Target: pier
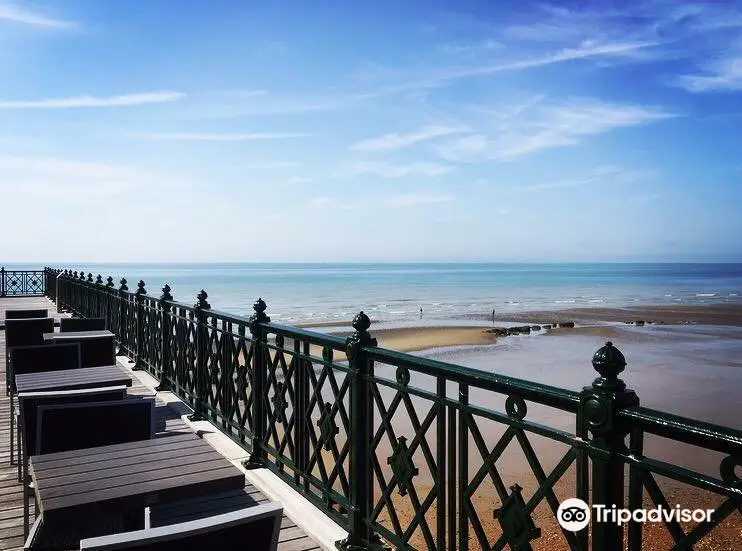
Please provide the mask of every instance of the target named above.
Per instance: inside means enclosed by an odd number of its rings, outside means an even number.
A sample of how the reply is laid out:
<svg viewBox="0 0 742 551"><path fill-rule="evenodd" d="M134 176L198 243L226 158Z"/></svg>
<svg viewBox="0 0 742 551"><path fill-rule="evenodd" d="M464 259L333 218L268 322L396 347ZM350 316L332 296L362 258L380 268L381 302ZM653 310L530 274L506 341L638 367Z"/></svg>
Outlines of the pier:
<svg viewBox="0 0 742 551"><path fill-rule="evenodd" d="M585 387L578 392L378 348L368 316L359 311L352 323L353 334L343 338L271 322L269 304L258 297L250 318L211 309L206 290L186 302L174 298L167 284L155 290L146 283L50 267L31 272L0 271L0 318L5 308L53 308L56 317L104 318L115 338L119 363L135 375L133 391L157 395L160 431L191 430L202 433L253 482L255 501L281 499L286 509L279 549L298 551L337 547L341 549L508 549L641 550L661 530L668 549L696 549L742 527L742 431L644 408L640 406L641 389L628 389L620 377L628 363L616 344L608 343L586 361ZM659 506L671 509L679 487L695 502L715 509L709 522L685 523L670 519L652 527L633 519L623 524L592 521L590 528L571 533L556 523L560 501L576 497L589 504L634 510ZM10 423L6 401L0 419L1 449L0 548L17 548L23 544L17 483L7 447ZM654 456L653 440L668 440L694 454L707 454L718 467L714 472L682 464L667 456ZM0 332L0 355L4 355L4 336Z"/></svg>

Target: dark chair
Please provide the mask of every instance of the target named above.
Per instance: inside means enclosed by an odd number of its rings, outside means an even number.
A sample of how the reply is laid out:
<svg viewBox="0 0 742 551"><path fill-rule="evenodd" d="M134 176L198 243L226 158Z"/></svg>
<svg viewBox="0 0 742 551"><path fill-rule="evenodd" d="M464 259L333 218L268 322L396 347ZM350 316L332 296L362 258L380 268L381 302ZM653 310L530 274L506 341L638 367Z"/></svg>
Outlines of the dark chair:
<svg viewBox="0 0 742 551"><path fill-rule="evenodd" d="M14 319L41 318L48 318L48 309L20 309L16 310L5 310L5 320Z"/></svg>
<svg viewBox="0 0 742 551"><path fill-rule="evenodd" d="M283 509L280 503L268 503L228 513L188 522L95 538L80 540L80 550L138 550L167 551L201 551L205 549L235 549L243 547L256 551L276 551Z"/></svg>
<svg viewBox="0 0 742 551"><path fill-rule="evenodd" d="M73 369L79 368L81 364L81 358L80 347L78 343L25 346L19 346L12 349L10 392L11 429L10 434L10 448L11 462L14 455L14 437L13 422L17 416L14 405L14 396L16 392L15 383L15 378L17 374ZM21 466L19 461L18 466L18 480L21 481ZM19 439L18 455L20 459L20 439Z"/></svg>
<svg viewBox="0 0 742 551"><path fill-rule="evenodd" d="M126 386L65 391L57 391L22 393L18 396L19 411L18 430L18 446L22 456L19 460L19 469L22 463L22 476L18 478L24 483L24 534L28 532L28 501L27 497L28 481L28 458L37 453L36 440L38 425L38 407L43 406L73 404L89 402L120 401L126 397Z"/></svg>
<svg viewBox="0 0 742 551"><path fill-rule="evenodd" d="M150 439L154 435L155 405L155 397L131 397L131 399L85 402L45 404L37 406L36 433L34 455L39 455L111 445ZM27 506L24 510L24 527L28 526L28 512ZM28 485L24 484L24 499L27 504ZM32 543L34 538L28 538Z"/></svg>
<svg viewBox="0 0 742 551"><path fill-rule="evenodd" d="M39 406L37 416L36 451L38 455L131 442L152 438L154 434L155 412L155 399L151 397L142 397L138 399L128 399L117 401L66 404Z"/></svg>
<svg viewBox="0 0 742 551"><path fill-rule="evenodd" d="M64 318L60 320L60 333L72 332L87 331L106 330L106 318Z"/></svg>
<svg viewBox="0 0 742 551"><path fill-rule="evenodd" d="M115 365L116 361L114 337L111 333L107 335L73 336L69 338L57 338L54 342L61 343L79 343L81 352L81 368Z"/></svg>
<svg viewBox="0 0 742 551"><path fill-rule="evenodd" d="M10 375L11 355L12 348L19 346L44 345L43 333L50 333L54 331L54 318L28 318L26 319L6 319L6 394L10 393L11 386L10 385L11 379Z"/></svg>
<svg viewBox="0 0 742 551"><path fill-rule="evenodd" d="M15 376L19 374L74 369L81 368L81 348L79 342L70 342L72 343L20 346L12 348L12 371L11 390L15 392Z"/></svg>

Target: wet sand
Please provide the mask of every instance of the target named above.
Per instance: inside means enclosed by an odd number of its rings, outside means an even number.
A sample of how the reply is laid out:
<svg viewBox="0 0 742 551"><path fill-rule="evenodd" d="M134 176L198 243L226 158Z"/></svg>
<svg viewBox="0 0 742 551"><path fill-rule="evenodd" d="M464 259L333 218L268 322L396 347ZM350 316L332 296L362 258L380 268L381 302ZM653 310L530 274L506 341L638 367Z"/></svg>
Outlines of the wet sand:
<svg viewBox="0 0 742 551"><path fill-rule="evenodd" d="M496 312L494 322L524 322L540 324L550 324L571 321L581 324L587 324L599 322L633 322L637 320L651 321L655 323L676 324L696 323L700 324L742 326L742 303L716 303L704 305L641 305L619 308L599 307L569 308L554 310L535 310L519 312ZM298 327L329 328L344 327L350 329L352 325L352 319L341 321L311 322L297 324ZM459 319L469 319L492 323L491 313L461 315ZM378 321L372 319L372 327Z"/></svg>
<svg viewBox="0 0 742 551"><path fill-rule="evenodd" d="M719 325L742 326L742 304L710 304L706 305L645 305L622 308L573 308L550 311L540 310L515 313L504 313L495 315L495 320L520 321L547 324L547 323L573 321L580 324L585 324L599 322L626 322L639 320L652 321L656 323L675 324L695 323L709 325ZM491 315L482 314L471 318L492 321Z"/></svg>
<svg viewBox="0 0 742 551"><path fill-rule="evenodd" d="M576 309L503 315L502 321L539 325L575 321L578 327L553 329L525 335L497 338L486 330L492 327L491 319L481 316L482 327L444 326L370 330L381 346L402 351L416 351L426 357L575 390L589 384L596 375L590 364L592 353L607 340L612 340L626 356L628 365L621 377L637 392L643 406L736 428L742 429L742 400L739 394L742 383L742 308L735 305L713 305L704 307L654 306L614 309L604 308ZM718 477L720 454L662 439L647 437L645 455ZM528 500L537 484L518 445L513 442L496 464L507 486L518 482ZM491 515L501 502L488 477L470 498L491 544L500 534L499 522ZM671 506L675 504L690 508L714 508L721 499L708 492L658 478ZM738 549L742 531L742 516L736 512L693 548L705 551ZM535 550L568 549L548 508L543 502L532 515L543 535L532 543ZM527 419L570 432L574 431L574 416L529 402ZM563 455L566 447L545 438L528 436L547 475ZM672 540L663 525L646 523L643 549L651 551L672 548ZM471 388L470 403L503 412L504 396ZM420 469L414 485L421 500L430 492L432 477L418 448L414 464ZM391 497L403 526L413 517L416 508L408 497L395 492ZM476 419L489 450L497 442L505 429L501 424ZM393 422L396 437L405 436L410 443L415 431L404 409L395 414ZM574 496L574 474L571 468L555 487L558 500ZM470 481L481 465L481 453L469 439ZM386 459L391 454L390 443L385 437L375 451L389 481ZM429 412L431 403L411 399L420 420ZM413 374L411 385L433 391L433 382ZM420 550L427 547L418 529L409 542ZM394 380L393 369L377 365L377 374ZM470 530L470 548L480 549L474 530ZM643 326L627 325L623 322L641 320L658 322ZM381 393L387 405L395 393L389 389ZM389 526L389 512L382 511L379 521ZM326 327L348 327L349 323L332 322ZM434 528L435 508L426 515ZM427 436L434 449L434 431Z"/></svg>

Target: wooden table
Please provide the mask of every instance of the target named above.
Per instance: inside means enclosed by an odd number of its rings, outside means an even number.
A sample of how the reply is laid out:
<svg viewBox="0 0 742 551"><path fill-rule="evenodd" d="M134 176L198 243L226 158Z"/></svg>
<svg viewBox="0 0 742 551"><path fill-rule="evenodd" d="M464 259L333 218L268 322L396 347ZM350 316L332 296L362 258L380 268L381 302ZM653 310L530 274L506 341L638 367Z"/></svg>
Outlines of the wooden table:
<svg viewBox="0 0 742 551"><path fill-rule="evenodd" d="M35 456L29 458L37 501L43 520L37 535L41 540L77 545L81 539L143 527L144 507L157 503L203 496L224 491L243 489L245 485L245 475L194 433L188 433L123 444Z"/></svg>
<svg viewBox="0 0 742 551"><path fill-rule="evenodd" d="M16 374L15 379L16 388L18 393L56 390L60 391L113 386L132 386L132 376L124 369L117 365L104 366L54 371L46 371L34 373Z"/></svg>

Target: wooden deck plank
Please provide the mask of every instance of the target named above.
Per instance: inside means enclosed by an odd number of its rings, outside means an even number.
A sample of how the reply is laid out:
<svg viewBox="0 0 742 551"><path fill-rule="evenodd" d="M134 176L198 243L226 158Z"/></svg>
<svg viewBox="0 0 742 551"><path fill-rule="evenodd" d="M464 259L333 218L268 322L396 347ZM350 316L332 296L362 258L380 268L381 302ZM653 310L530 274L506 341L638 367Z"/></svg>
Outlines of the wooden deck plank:
<svg viewBox="0 0 742 551"><path fill-rule="evenodd" d="M23 517L21 486L17 482L17 467L10 464L9 443L10 426L9 401L4 392L0 392L0 551L23 549L22 531ZM194 433L178 414L158 400L156 407L156 433L155 438L162 442L160 449L163 453L177 450L179 441L193 437ZM279 551L312 551L321 549L317 543L301 531L292 520L284 515L281 525L281 534L279 538ZM56 322L66 314L57 314L55 305L44 297L12 297L0 299L0 328L4 326L4 309L27 309L48 308L50 317L55 317ZM209 514L225 513L234 502L219 502L219 500L207 500ZM252 503L264 503L269 501L267 497L255 488L248 484L245 491ZM151 391L134 378L132 386L126 390L131 395L152 395ZM0 330L0 363L4 363L5 353L5 337L4 330ZM187 510L179 513L174 510L170 511L172 519L184 518L194 513ZM0 388L4 388L5 380L4 365L0 370ZM124 363L119 363L129 372L128 361L119 357ZM121 454L116 459L127 460ZM53 459L51 454L45 458ZM98 461L104 457L99 454ZM69 472L61 474L74 474Z"/></svg>

